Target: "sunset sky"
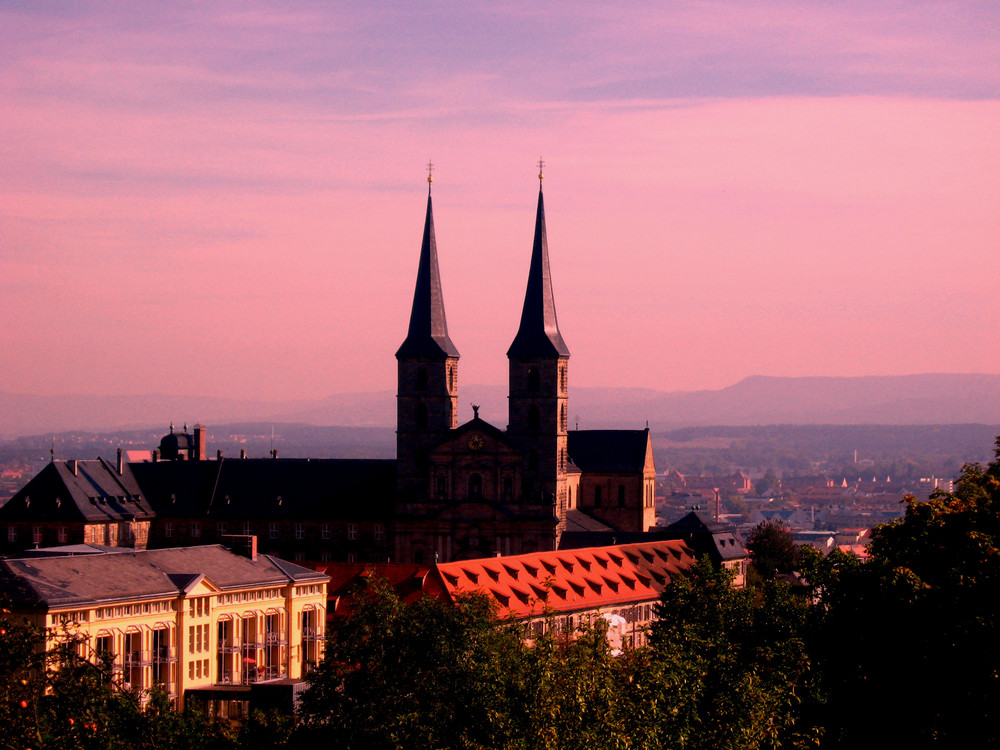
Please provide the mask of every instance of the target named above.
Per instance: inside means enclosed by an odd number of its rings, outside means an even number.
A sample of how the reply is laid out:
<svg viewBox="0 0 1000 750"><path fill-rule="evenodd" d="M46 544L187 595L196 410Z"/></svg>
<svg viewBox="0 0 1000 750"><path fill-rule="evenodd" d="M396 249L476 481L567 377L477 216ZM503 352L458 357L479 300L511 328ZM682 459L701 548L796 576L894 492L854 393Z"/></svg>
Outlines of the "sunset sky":
<svg viewBox="0 0 1000 750"><path fill-rule="evenodd" d="M435 162L434 207L442 281L451 337L461 352L460 383L506 383L506 351L517 328L530 255L539 157L544 158L548 238L560 327L571 352L571 384L685 390L726 387L749 375L883 375L930 372L1000 373L1000 2L733 0L614 4L579 2L126 2L0 2L0 391L43 394L195 394L276 400L395 388L395 351L405 336L422 230L428 160Z"/></svg>

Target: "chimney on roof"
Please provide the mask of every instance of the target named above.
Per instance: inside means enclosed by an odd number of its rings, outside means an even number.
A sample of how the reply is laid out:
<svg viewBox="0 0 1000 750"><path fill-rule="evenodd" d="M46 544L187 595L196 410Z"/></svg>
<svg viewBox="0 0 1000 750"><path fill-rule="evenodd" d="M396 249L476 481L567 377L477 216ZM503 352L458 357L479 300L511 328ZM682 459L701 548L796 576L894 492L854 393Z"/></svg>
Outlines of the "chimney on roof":
<svg viewBox="0 0 1000 750"><path fill-rule="evenodd" d="M278 450L276 449L271 449L271 456L274 460L278 458Z"/></svg>
<svg viewBox="0 0 1000 750"><path fill-rule="evenodd" d="M240 453L240 458L245 460L247 456L245 448L241 448Z"/></svg>
<svg viewBox="0 0 1000 750"><path fill-rule="evenodd" d="M124 463L123 456L123 450L120 446L117 451L117 455L116 468L119 475L123 474Z"/></svg>
<svg viewBox="0 0 1000 750"><path fill-rule="evenodd" d="M194 443L195 459L201 461L207 460L207 448L205 432L205 427L198 422L194 427Z"/></svg>
<svg viewBox="0 0 1000 750"><path fill-rule="evenodd" d="M152 461L157 463L160 459L160 452L158 448L153 450L152 455Z"/></svg>
<svg viewBox="0 0 1000 750"><path fill-rule="evenodd" d="M217 449L217 455L216 457L217 461L221 461L223 457L223 454L221 449Z"/></svg>
<svg viewBox="0 0 1000 750"><path fill-rule="evenodd" d="M74 476L78 476L79 472L78 461L75 459L71 459L67 461L67 465L71 472Z"/></svg>
<svg viewBox="0 0 1000 750"><path fill-rule="evenodd" d="M227 535L223 537L224 543L228 544L231 552L248 558L256 562L258 553L257 548L257 535Z"/></svg>

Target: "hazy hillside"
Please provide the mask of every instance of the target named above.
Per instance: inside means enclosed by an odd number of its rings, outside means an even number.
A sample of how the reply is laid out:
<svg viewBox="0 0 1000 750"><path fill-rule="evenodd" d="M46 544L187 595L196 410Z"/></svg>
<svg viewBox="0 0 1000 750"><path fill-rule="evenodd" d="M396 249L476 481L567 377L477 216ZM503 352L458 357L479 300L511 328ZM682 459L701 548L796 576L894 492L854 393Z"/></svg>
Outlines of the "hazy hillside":
<svg viewBox="0 0 1000 750"><path fill-rule="evenodd" d="M929 374L921 375L847 378L827 377L786 378L753 376L718 391L666 392L649 389L613 388L573 388L570 402L570 424L586 428L643 426L647 421L655 430L704 425L808 424L925 424L994 423L1000 420L1000 375ZM109 397L87 396L32 396L0 393L0 438L75 430L102 431L146 427L164 430L168 424L199 421L209 425L238 422L272 422L393 428L396 396L392 391L376 392L334 395L322 400L279 402L156 395ZM481 417L503 428L506 423L506 388L502 386L463 386L460 396L460 422L472 417L471 403L481 404Z"/></svg>

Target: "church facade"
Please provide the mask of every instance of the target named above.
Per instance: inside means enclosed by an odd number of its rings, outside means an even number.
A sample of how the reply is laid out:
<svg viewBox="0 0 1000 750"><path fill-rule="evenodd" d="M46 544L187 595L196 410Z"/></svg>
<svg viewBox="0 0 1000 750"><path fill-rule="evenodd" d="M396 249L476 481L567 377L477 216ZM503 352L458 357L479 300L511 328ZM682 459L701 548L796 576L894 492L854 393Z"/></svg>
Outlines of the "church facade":
<svg viewBox="0 0 1000 750"><path fill-rule="evenodd" d="M415 291L407 336L396 354L398 366L397 427L397 497L394 528L394 558L401 562L445 561L556 550L566 528L644 532L655 524L654 492L655 474L649 431L572 431L568 430L569 352L558 325L549 258L543 195L540 184L527 285L519 326L508 350L508 423L503 430L480 419L476 406L473 420L457 425L459 352L448 333L438 262L431 194L428 199Z"/></svg>

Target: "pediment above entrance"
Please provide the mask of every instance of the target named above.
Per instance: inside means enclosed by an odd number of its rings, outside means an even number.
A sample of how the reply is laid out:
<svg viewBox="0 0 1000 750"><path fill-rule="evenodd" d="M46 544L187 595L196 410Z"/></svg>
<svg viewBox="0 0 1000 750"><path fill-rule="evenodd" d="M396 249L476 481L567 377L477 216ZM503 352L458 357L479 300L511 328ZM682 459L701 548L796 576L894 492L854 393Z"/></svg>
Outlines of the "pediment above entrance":
<svg viewBox="0 0 1000 750"><path fill-rule="evenodd" d="M478 418L474 419L458 427L451 433L450 437L440 444L432 452L432 456L438 457L462 455L472 456L479 455L504 456L518 456L519 452L502 431L490 424Z"/></svg>

